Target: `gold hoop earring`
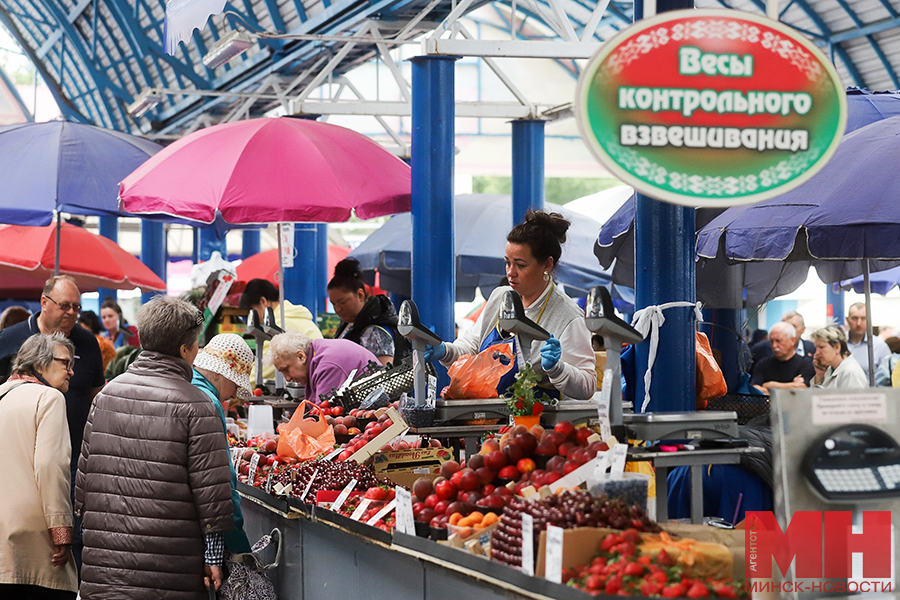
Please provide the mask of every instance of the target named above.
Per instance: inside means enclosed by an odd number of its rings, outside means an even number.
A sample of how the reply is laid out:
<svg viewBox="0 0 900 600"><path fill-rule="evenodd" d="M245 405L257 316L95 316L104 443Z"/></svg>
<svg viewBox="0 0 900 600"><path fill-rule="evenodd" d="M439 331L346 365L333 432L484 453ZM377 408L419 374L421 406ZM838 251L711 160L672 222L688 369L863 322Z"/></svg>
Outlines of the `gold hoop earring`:
<svg viewBox="0 0 900 600"><path fill-rule="evenodd" d="M546 281L544 282L549 281L550 277L548 272L546 270L543 274L543 280Z"/></svg>

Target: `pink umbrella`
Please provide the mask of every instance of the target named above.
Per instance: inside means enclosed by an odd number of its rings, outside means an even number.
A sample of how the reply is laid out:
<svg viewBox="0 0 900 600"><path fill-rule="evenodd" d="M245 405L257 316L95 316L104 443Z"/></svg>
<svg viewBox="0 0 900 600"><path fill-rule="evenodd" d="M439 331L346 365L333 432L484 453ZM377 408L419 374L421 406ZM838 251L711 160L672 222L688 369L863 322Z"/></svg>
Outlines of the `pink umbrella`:
<svg viewBox="0 0 900 600"><path fill-rule="evenodd" d="M239 224L281 222L341 222L349 220L352 210L362 219L409 211L411 199L411 174L409 166L364 135L342 127L308 120L283 117L255 119L217 125L188 135L159 152L133 172L120 184L119 199L121 209L135 214L166 215L208 224L213 223L218 212L226 223Z"/></svg>

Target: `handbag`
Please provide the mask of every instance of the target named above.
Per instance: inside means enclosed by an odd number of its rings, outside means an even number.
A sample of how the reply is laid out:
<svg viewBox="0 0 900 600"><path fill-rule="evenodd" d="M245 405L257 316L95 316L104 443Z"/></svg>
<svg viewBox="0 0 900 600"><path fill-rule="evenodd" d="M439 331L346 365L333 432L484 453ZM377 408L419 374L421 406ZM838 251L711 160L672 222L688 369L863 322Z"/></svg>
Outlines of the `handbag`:
<svg viewBox="0 0 900 600"><path fill-rule="evenodd" d="M220 588L216 597L220 600L276 600L277 596L273 585L266 573L279 565L282 548L282 532L276 527L271 533L262 537L254 544L250 553L238 554L232 554L226 560L227 577ZM276 553L274 561L268 565L261 563L260 554L273 543L276 544Z"/></svg>

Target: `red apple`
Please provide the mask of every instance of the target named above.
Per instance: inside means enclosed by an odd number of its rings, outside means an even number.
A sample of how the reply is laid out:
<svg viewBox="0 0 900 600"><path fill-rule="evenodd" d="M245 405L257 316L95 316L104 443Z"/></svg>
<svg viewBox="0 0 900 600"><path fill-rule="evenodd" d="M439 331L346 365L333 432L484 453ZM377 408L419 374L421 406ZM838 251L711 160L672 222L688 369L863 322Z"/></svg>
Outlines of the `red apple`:
<svg viewBox="0 0 900 600"><path fill-rule="evenodd" d="M435 518L436 514L435 510L431 508L426 507L421 511L417 517L414 517L416 521L420 522L429 523Z"/></svg>
<svg viewBox="0 0 900 600"><path fill-rule="evenodd" d="M539 443L536 449L536 454L542 456L556 456L558 448L549 438Z"/></svg>
<svg viewBox="0 0 900 600"><path fill-rule="evenodd" d="M471 508L464 503L456 501L449 504L445 513L447 515L451 515L457 512L465 516L471 512Z"/></svg>
<svg viewBox="0 0 900 600"><path fill-rule="evenodd" d="M587 440L594 432L590 428L586 427L580 427L575 430L575 439L576 443L581 446L585 446L588 444Z"/></svg>
<svg viewBox="0 0 900 600"><path fill-rule="evenodd" d="M566 461L564 457L560 456L552 456L547 462L546 467L546 471L561 471Z"/></svg>
<svg viewBox="0 0 900 600"><path fill-rule="evenodd" d="M475 491L482 483L478 475L470 469L466 469L465 471L461 471L463 474L460 480L460 487L466 491Z"/></svg>
<svg viewBox="0 0 900 600"><path fill-rule="evenodd" d="M507 465L508 461L504 452L498 450L490 453L485 456L485 467L495 472L497 472Z"/></svg>
<svg viewBox="0 0 900 600"><path fill-rule="evenodd" d="M447 509L451 502L445 500L441 500L434 506L434 511L436 515L442 515L446 513Z"/></svg>
<svg viewBox="0 0 900 600"><path fill-rule="evenodd" d="M515 436L514 439L515 444L521 449L524 457L528 457L532 455L537 447L538 441L533 434L526 431Z"/></svg>
<svg viewBox="0 0 900 600"><path fill-rule="evenodd" d="M482 495L485 496L491 495L494 491L496 489L494 485L490 484L487 484L482 487L481 492Z"/></svg>
<svg viewBox="0 0 900 600"><path fill-rule="evenodd" d="M520 474L519 470L514 465L509 465L502 468L498 473L498 477L502 479L508 479L515 480L519 478Z"/></svg>
<svg viewBox="0 0 900 600"><path fill-rule="evenodd" d="M536 464L532 459L528 458L524 458L517 462L516 467L520 472L525 474L530 473L536 469Z"/></svg>
<svg viewBox="0 0 900 600"><path fill-rule="evenodd" d="M450 500L455 499L457 493L457 489L453 483L447 480L445 480L435 485L435 492L440 500Z"/></svg>
<svg viewBox="0 0 900 600"><path fill-rule="evenodd" d="M436 494L431 494L427 496L424 502L427 507L433 509L440 501L440 497Z"/></svg>
<svg viewBox="0 0 900 600"><path fill-rule="evenodd" d="M549 485L558 480L562 477L562 473L555 471L550 471L545 473L543 478L544 480L544 485Z"/></svg>
<svg viewBox="0 0 900 600"><path fill-rule="evenodd" d="M576 469L581 466L581 463L573 460L569 460L564 464L563 469L563 474L566 475L570 473Z"/></svg>
<svg viewBox="0 0 900 600"><path fill-rule="evenodd" d="M507 460L507 464L515 464L524 457L524 453L520 447L514 443L510 443L503 450Z"/></svg>
<svg viewBox="0 0 900 600"><path fill-rule="evenodd" d="M464 470L460 470L453 473L449 479L457 489L461 489L461 481L464 474Z"/></svg>
<svg viewBox="0 0 900 600"><path fill-rule="evenodd" d="M557 447L569 440L566 436L556 431L552 431L546 438L557 446Z"/></svg>
<svg viewBox="0 0 900 600"><path fill-rule="evenodd" d="M488 484L494 480L496 476L496 472L492 470L485 467L482 467L475 471L475 473L478 478L480 483L484 485Z"/></svg>
<svg viewBox="0 0 900 600"><path fill-rule="evenodd" d="M414 519L420 514L422 510L426 508L424 502L415 502L412 504L413 516L414 514Z"/></svg>
<svg viewBox="0 0 900 600"><path fill-rule="evenodd" d="M570 439L574 435L575 429L574 425L568 421L559 421L554 427L554 431L563 435L565 438Z"/></svg>
<svg viewBox="0 0 900 600"><path fill-rule="evenodd" d="M559 446L557 452L560 456L567 457L571 451L578 447L572 442L565 442Z"/></svg>

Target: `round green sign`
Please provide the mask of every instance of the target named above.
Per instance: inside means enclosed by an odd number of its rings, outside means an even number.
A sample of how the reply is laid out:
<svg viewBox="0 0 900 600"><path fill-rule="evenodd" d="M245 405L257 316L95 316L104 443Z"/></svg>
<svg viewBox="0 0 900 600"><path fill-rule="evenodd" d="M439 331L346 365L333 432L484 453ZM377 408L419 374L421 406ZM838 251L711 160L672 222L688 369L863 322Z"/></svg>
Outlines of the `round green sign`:
<svg viewBox="0 0 900 600"><path fill-rule="evenodd" d="M776 21L735 9L674 10L639 22L611 38L591 60L579 81L575 107L581 134L599 161L618 177L653 198L691 206L724 206L753 203L782 194L806 181L827 163L838 146L846 125L847 114L845 94L836 71L823 54L800 33Z"/></svg>

